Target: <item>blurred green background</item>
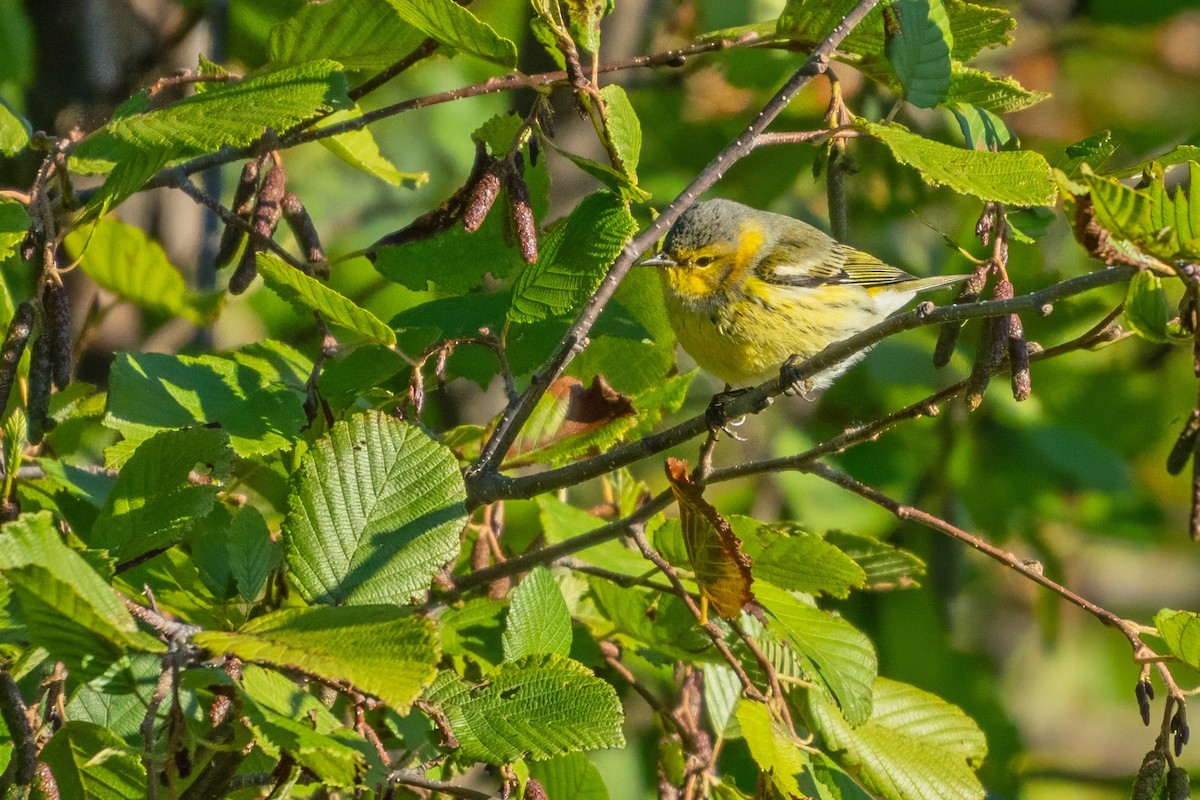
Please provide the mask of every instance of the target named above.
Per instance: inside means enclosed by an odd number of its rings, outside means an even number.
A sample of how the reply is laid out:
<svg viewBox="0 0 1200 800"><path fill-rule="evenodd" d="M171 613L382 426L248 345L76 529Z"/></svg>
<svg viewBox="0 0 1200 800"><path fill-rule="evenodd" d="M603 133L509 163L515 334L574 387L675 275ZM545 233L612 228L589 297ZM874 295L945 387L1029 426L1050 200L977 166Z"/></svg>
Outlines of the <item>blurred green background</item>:
<svg viewBox="0 0 1200 800"><path fill-rule="evenodd" d="M1188 539L1189 480L1166 475L1163 461L1197 396L1190 352L1128 338L1096 352L1081 352L1033 366L1033 398L1018 406L998 379L973 415L957 402L834 460L855 476L1044 565L1048 575L1122 616L1148 625L1159 608L1200 609L1200 546ZM786 475L719 486L709 496L722 511L884 536L923 555L932 566L925 587L850 601L843 611L877 643L881 674L915 684L960 705L984 727L992 750L981 774L994 797L1093 800L1128 796L1133 773L1155 737L1141 725L1133 692L1138 673L1124 638L995 563L810 477ZM1005 119L1024 144L1058 162L1066 145L1107 128L1118 146L1112 164L1135 163L1182 143L1200 144L1200 4L1176 0L1134 4L1118 0L1035 0L1006 6L1020 19L1012 48L983 53L981 63L1053 97ZM262 62L268 28L297 8L298 0L229 0L224 31L203 2L70 0L47 3L0 0L0 97L46 131L90 130L134 90L206 53L246 71ZM429 176L397 189L352 169L315 144L286 154L291 188L304 199L333 256L359 251L440 202L464 181L475 150L467 134L494 113L530 107L530 92L477 97L400 115L372 127L382 150L400 169ZM665 205L739 131L804 56L743 49L692 59L685 67L614 74L629 92L645 133L639 176L655 207ZM749 441L721 445L718 464L791 453L925 396L969 371L977 328L970 326L946 371L930 367L935 332L915 331L884 343L817 402L786 398L740 430ZM981 207L973 200L929 188L878 145L854 141L849 148L858 170L848 178L850 243L919 274L966 271L971 264L943 242L942 233L982 256L972 232ZM619 0L603 31L605 60L678 46L698 33L778 16L780 2ZM765 148L735 166L713 192L828 227L823 181L813 179L814 147ZM156 191L126 202L119 216L156 234L179 267L204 281L199 265L206 222L189 199ZM183 322L146 319L124 309L111 314L89 348L80 377L102 383L114 350L173 350L197 347L196 331ZM316 337L305 319L266 291L231 299L210 335L220 349L272 335L311 349ZM1036 245L1013 244L1009 271L1020 294L1100 267L1084 257L1060 212ZM642 796L651 785L654 730L630 700L630 749L594 755L615 797ZM495 72L466 58L436 59L369 96L368 108L475 82ZM364 258L335 267L334 285L387 320L430 296L385 282ZM1122 286L1060 303L1049 317L1025 319L1028 338L1049 346L1082 333L1122 299ZM564 215L595 183L563 158L546 153L552 180L549 219ZM524 43L529 4L521 0L476 0L471 9L502 33ZM786 111L775 130L820 128L829 92L817 81ZM846 66L835 66L853 112L878 119L892 104ZM557 144L596 157L595 137L559 91ZM466 420L481 421L496 410L496 395L453 384L445 404ZM945 142L962 144L955 123L946 112L904 112L899 120ZM698 380L684 413L700 412L718 385ZM508 525L537 525L533 504L512 503ZM525 46L522 67L527 73L553 68L537 47ZM27 184L30 164L7 164L4 185ZM659 458L635 470L657 488L663 485ZM1195 744L1180 763L1200 767ZM694 444L676 454L694 459ZM1192 687L1197 675L1175 675Z"/></svg>

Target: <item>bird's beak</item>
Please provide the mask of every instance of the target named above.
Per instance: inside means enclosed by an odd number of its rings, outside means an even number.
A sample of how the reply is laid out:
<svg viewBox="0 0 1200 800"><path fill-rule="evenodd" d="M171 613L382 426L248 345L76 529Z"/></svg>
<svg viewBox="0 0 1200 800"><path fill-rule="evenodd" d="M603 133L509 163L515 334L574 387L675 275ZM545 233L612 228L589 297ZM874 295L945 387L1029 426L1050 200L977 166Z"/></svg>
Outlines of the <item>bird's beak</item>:
<svg viewBox="0 0 1200 800"><path fill-rule="evenodd" d="M678 266L678 262L676 261L665 252L660 252L638 263L637 266L648 267L671 267Z"/></svg>

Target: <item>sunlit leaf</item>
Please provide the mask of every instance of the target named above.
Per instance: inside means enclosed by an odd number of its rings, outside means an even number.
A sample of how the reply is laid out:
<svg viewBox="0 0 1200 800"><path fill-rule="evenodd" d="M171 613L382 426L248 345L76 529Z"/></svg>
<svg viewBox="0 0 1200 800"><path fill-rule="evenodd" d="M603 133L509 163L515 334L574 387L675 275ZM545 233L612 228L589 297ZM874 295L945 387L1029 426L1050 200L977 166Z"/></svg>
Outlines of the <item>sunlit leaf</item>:
<svg viewBox="0 0 1200 800"><path fill-rule="evenodd" d="M1146 340L1157 343L1165 343L1170 341L1168 326L1170 311L1160 277L1148 271L1143 271L1136 274L1129 284L1125 305L1125 319L1131 330Z"/></svg>
<svg viewBox="0 0 1200 800"><path fill-rule="evenodd" d="M270 30L269 53L273 63L294 64L326 58L338 62L347 70L381 70L397 61L420 44L426 38L424 33L403 20L387 0L329 0L321 3L304 3L297 12Z"/></svg>
<svg viewBox="0 0 1200 800"><path fill-rule="evenodd" d="M459 534L466 519L464 482L452 454L419 428L374 412L340 421L306 453L293 480L283 532L293 582L309 602L349 604L405 603L427 587L434 574L459 553Z"/></svg>
<svg viewBox="0 0 1200 800"><path fill-rule="evenodd" d="M39 759L50 767L60 796L88 800L139 800L146 797L146 772L141 753L128 746L126 742L106 727L86 721L71 720L58 729L39 755Z"/></svg>
<svg viewBox="0 0 1200 800"><path fill-rule="evenodd" d="M804 795L796 779L804 770L806 761L803 750L791 740L783 724L773 717L767 706L761 703L743 699L738 703L737 716L742 734L760 771L767 775L777 791L784 797L798 797Z"/></svg>
<svg viewBox="0 0 1200 800"><path fill-rule="evenodd" d="M269 664L281 669L295 669L333 681L343 681L388 703L393 709L403 712L433 680L439 655L433 628L429 621L412 615L392 604L280 610L254 619L235 632L205 632L194 637L195 644L217 654L233 654L244 660Z"/></svg>
<svg viewBox="0 0 1200 800"><path fill-rule="evenodd" d="M562 592L548 569L538 566L524 577L513 593L503 638L505 660L512 661L528 655L555 654L565 657L569 655L572 637L571 620Z"/></svg>
<svg viewBox="0 0 1200 800"><path fill-rule="evenodd" d="M294 268L272 253L262 252L257 255L257 268L265 283L283 298L301 309L319 312L327 322L355 332L367 339L390 346L395 344L395 332L369 311L358 306L344 296L320 281Z"/></svg>
<svg viewBox="0 0 1200 800"><path fill-rule="evenodd" d="M517 66L517 47L509 40L497 34L491 26L481 21L465 8L450 0L387 0L403 20L427 35L452 48L510 69Z"/></svg>

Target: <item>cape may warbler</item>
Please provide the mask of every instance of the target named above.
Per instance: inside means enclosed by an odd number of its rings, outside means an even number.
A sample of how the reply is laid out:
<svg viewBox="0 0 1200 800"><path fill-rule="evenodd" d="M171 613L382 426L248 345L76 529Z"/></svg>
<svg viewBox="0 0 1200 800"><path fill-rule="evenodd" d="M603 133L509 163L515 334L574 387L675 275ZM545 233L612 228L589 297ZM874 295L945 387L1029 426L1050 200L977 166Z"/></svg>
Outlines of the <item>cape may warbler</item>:
<svg viewBox="0 0 1200 800"><path fill-rule="evenodd" d="M877 323L909 302L916 294L966 280L965 275L918 278L838 241L808 224L787 216L761 211L733 201L718 199L696 204L681 215L665 237L662 251L641 263L659 269L669 319L681 345L702 368L733 386L744 386L771 378L792 355L804 359ZM861 352L808 380L800 390L822 389L866 353Z"/></svg>

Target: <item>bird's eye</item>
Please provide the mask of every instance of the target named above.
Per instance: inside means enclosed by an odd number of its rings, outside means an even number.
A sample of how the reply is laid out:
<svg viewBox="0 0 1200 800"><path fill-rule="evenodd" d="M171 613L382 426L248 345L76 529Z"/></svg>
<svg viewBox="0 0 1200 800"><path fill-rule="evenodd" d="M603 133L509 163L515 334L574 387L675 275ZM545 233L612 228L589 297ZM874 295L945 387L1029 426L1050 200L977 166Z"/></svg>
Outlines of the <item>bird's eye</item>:
<svg viewBox="0 0 1200 800"><path fill-rule="evenodd" d="M698 267L704 267L709 265L714 262L715 258L711 256L701 256L694 259L694 265Z"/></svg>

